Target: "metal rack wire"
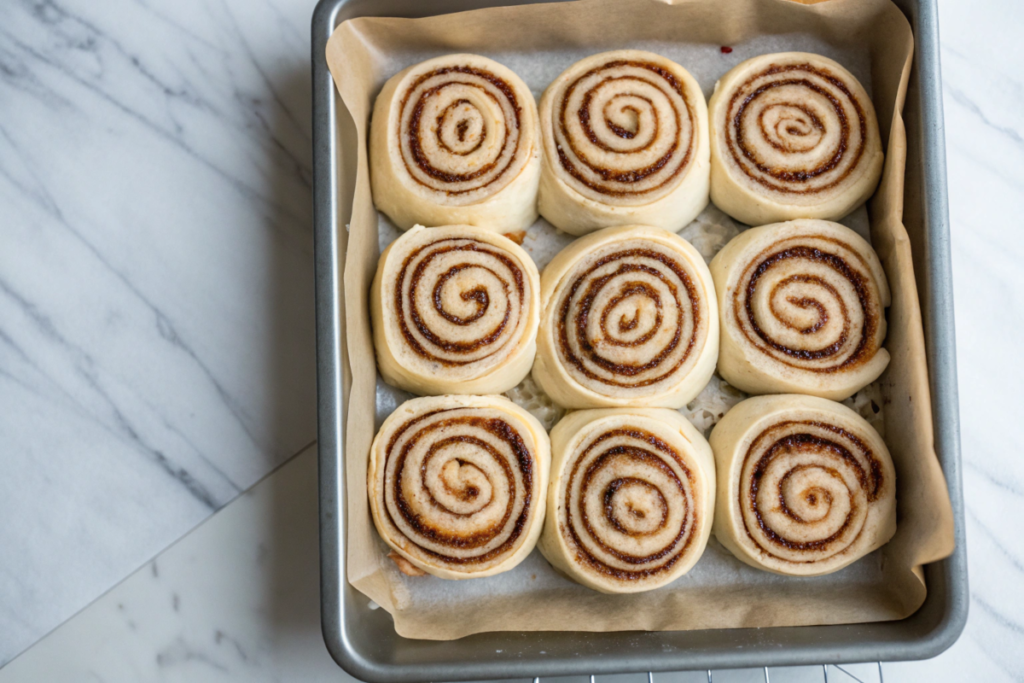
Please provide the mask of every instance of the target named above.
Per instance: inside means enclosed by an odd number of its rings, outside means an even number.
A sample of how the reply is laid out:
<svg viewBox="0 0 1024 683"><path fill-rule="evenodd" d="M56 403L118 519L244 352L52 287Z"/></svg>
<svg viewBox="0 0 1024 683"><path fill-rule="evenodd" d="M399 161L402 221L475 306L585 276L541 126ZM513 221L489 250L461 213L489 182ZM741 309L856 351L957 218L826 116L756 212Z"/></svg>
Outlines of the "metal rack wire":
<svg viewBox="0 0 1024 683"><path fill-rule="evenodd" d="M852 672L845 665L833 665L821 664L822 680L826 683L876 683L872 677L867 679ZM763 667L761 672L764 683L787 683L786 678L772 677L768 667ZM756 674L756 669L745 670L748 676L744 683L759 683L761 677ZM884 674L881 662L874 662L877 669L877 683L884 683ZM707 683L714 683L715 677L715 670L706 670ZM655 683L653 672L647 672L647 683ZM599 683L596 675L589 675L589 683ZM532 683L542 683L542 679L538 677L533 679ZM830 676L829 668L840 675L834 673ZM812 667L799 667L806 671ZM673 675L671 674L659 674L663 675Z"/></svg>

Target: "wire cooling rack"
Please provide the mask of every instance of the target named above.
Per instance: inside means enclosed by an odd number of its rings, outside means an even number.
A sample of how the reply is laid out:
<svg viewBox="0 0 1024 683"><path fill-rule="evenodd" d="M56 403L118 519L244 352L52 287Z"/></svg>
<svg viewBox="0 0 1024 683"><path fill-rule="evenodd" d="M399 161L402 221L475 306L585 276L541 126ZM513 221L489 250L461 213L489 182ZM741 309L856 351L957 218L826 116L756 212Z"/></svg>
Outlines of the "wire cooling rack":
<svg viewBox="0 0 1024 683"><path fill-rule="evenodd" d="M759 669L713 670L665 673L629 674L601 676L575 676L550 678L534 678L532 683L810 683L884 683L884 674L881 662L876 663L790 667L763 667Z"/></svg>

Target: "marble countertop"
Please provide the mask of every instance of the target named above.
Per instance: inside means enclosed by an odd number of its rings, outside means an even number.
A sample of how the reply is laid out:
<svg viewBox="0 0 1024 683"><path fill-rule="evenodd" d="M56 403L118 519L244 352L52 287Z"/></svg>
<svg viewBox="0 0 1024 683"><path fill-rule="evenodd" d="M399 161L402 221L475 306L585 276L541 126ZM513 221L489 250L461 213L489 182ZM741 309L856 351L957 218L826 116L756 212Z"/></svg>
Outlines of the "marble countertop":
<svg viewBox="0 0 1024 683"><path fill-rule="evenodd" d="M183 0L171 4L143 0L11 0L0 5L0 462L0 681L249 681L345 679L322 645L319 627L315 478L315 401L311 209L309 23L314 0ZM952 649L931 662L884 664L884 681L1024 681L1024 537L1011 519L1024 513L1024 468L1012 427L1024 412L1024 364L1013 350L1024 327L1024 246L1018 223L1024 200L1024 6L1014 0L940 1L940 12L972 611L965 634ZM772 681L821 681L821 668L770 670ZM764 680L759 671L716 672L714 681ZM845 667L863 681L880 680L877 667ZM687 674L665 674L658 682L700 680ZM830 682L847 675L829 667Z"/></svg>

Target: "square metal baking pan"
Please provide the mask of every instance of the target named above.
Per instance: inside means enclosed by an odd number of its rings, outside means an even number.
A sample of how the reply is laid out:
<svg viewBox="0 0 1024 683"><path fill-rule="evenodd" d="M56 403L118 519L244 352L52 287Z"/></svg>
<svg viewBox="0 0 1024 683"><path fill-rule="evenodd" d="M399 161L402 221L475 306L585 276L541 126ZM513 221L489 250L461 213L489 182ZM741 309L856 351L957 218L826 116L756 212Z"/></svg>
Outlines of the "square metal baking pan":
<svg viewBox="0 0 1024 683"><path fill-rule="evenodd" d="M904 114L908 135L904 222L910 234L923 316L933 403L936 450L947 479L956 527L956 549L948 559L925 566L928 599L914 615L901 621L825 626L661 632L586 633L582 632L486 633L444 642L406 639L396 635L391 617L383 609L370 609L369 600L350 585L346 576L346 519L343 459L344 414L347 397L342 272L355 175L354 145L354 126L336 92L325 58L325 45L338 23L361 16L419 17L493 6L529 3L504 0L320 0L312 19L314 195L319 437L319 473L322 628L327 647L337 662L352 675L366 681L435 681L818 664L931 658L950 646L960 634L967 619L968 597L950 253L936 0L894 0L910 20L915 36L915 57Z"/></svg>

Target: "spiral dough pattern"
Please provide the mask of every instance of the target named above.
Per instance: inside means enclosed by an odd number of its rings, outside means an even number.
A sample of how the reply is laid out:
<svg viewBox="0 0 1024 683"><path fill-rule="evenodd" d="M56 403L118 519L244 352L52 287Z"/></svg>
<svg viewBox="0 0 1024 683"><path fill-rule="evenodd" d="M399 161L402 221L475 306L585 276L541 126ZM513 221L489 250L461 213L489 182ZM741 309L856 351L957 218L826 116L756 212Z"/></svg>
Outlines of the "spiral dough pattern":
<svg viewBox="0 0 1024 683"><path fill-rule="evenodd" d="M700 255L681 238L652 228L622 228L607 229L576 242L549 264L544 276L545 317L542 323L540 352L544 365L533 377L555 401L574 408L601 405L655 405L678 408L699 392L710 378L717 349L717 315L709 273Z"/></svg>
<svg viewBox="0 0 1024 683"><path fill-rule="evenodd" d="M519 383L527 373L535 352L535 336L539 319L539 283L537 271L528 255L510 240L482 229L465 226L449 226L441 228L415 228L396 240L382 256L373 288L372 311L381 370L388 382L418 393L493 393L505 391Z"/></svg>
<svg viewBox="0 0 1024 683"><path fill-rule="evenodd" d="M536 134L536 110L532 95L519 78L496 62L473 55L453 55L427 61L399 74L386 84L376 106L371 134L371 165L375 204L405 230L415 222L436 225L450 223L467 223L502 231L526 228L536 215L535 202L539 168Z"/></svg>
<svg viewBox="0 0 1024 683"><path fill-rule="evenodd" d="M410 400L386 420L372 446L369 488L374 521L382 537L397 552L424 571L445 578L467 578L507 571L524 558L534 546L544 518L543 493L546 486L549 456L546 435L536 420L507 400L499 397L435 397Z"/></svg>
<svg viewBox="0 0 1024 683"><path fill-rule="evenodd" d="M750 399L733 409L744 419L725 417L710 438L721 472L730 472L729 491L720 491L719 509L724 519L715 528L727 537L723 544L737 546L737 555L765 569L788 574L825 574L841 568L886 542L895 528L893 467L887 450L875 431L852 410L825 400L801 395ZM744 429L742 438L733 438Z"/></svg>
<svg viewBox="0 0 1024 683"><path fill-rule="evenodd" d="M694 116L681 80L660 64L637 60L612 60L590 69L570 83L555 106L556 114L553 135L559 163L566 174L565 179L581 194L595 200L623 205L653 201L667 193L686 169L695 148Z"/></svg>
<svg viewBox="0 0 1024 683"><path fill-rule="evenodd" d="M714 485L714 468L708 443L676 412L665 410L630 411L621 409L584 411L565 418L552 433L554 461L549 507L552 511L541 541L541 551L557 566L579 582L605 592L632 592L652 589L668 583L687 571L702 554L710 530Z"/></svg>
<svg viewBox="0 0 1024 683"><path fill-rule="evenodd" d="M617 51L594 56L572 66L549 87L541 101L542 132L548 156L541 187L541 213L560 229L579 234L584 231L581 218L597 227L629 223L646 223L678 231L707 204L708 174L707 113L703 95L691 75L675 63L654 54L637 51ZM657 212L641 209L682 191Z"/></svg>
<svg viewBox="0 0 1024 683"><path fill-rule="evenodd" d="M742 221L757 224L796 217L839 218L867 198L880 177L882 156L874 108L863 87L851 74L833 61L814 55L793 53L758 57L741 64L723 78L711 102L713 160L712 198L719 207Z"/></svg>
<svg viewBox="0 0 1024 683"><path fill-rule="evenodd" d="M496 75L483 69L466 66L446 66L419 76L411 85L402 98L397 136L400 142L403 162L411 177L421 186L449 195L453 201L470 201L483 192L495 192L520 170L527 158L521 151L521 106L512 87Z"/></svg>
<svg viewBox="0 0 1024 683"><path fill-rule="evenodd" d="M719 370L731 384L751 393L793 391L842 400L878 377L888 363L888 353L881 347L886 334L885 308L889 302L889 291L879 261L870 246L853 231L832 222L805 220L756 228L740 234L712 261L711 269L720 296L723 336Z"/></svg>

